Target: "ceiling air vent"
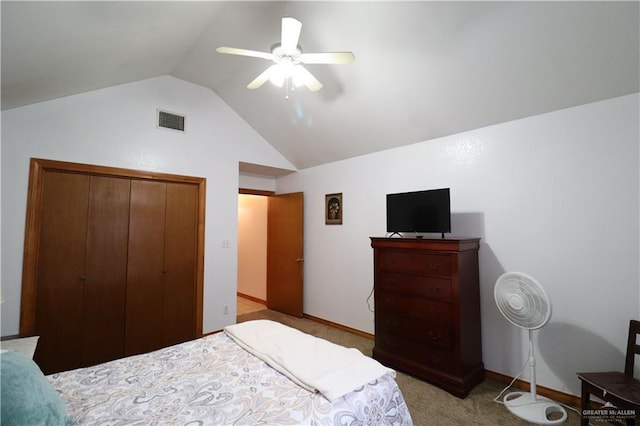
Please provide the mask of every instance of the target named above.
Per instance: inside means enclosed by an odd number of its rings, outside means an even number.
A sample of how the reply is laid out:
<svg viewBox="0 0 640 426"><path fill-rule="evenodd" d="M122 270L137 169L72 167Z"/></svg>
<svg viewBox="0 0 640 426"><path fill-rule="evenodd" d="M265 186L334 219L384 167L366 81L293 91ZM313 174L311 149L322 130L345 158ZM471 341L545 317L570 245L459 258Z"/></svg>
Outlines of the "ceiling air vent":
<svg viewBox="0 0 640 426"><path fill-rule="evenodd" d="M166 111L158 110L158 117L157 122L158 127L160 127L179 131L184 132L185 126L185 117L177 114L171 113Z"/></svg>

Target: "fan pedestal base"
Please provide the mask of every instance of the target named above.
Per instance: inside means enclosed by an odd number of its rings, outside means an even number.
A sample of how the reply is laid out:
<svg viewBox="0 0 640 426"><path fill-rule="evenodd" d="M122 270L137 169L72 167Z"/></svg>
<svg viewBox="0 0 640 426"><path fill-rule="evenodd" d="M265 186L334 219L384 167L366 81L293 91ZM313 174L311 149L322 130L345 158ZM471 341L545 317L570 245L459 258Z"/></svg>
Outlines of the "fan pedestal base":
<svg viewBox="0 0 640 426"><path fill-rule="evenodd" d="M513 392L506 395L503 400L505 405L510 412L519 417L534 424L545 425L555 425L564 423L567 418L566 410L559 404L547 398L527 392Z"/></svg>

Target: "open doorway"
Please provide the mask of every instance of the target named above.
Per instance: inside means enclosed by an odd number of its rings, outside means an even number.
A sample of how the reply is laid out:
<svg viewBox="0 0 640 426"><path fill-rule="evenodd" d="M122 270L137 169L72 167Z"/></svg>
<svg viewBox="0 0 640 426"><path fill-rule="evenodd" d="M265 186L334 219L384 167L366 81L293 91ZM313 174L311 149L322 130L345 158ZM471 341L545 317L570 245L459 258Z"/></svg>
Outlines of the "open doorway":
<svg viewBox="0 0 640 426"><path fill-rule="evenodd" d="M265 309L267 302L267 226L268 194L262 193L258 194L247 191L241 191L238 198L238 274L237 297L237 316Z"/></svg>
<svg viewBox="0 0 640 426"><path fill-rule="evenodd" d="M303 193L271 194L249 192L241 190L239 198L243 201L243 209L238 209L239 220L238 259L238 293L244 298L260 303L265 302L267 308L298 317L303 317ZM252 195L258 197L243 197L243 195Z"/></svg>

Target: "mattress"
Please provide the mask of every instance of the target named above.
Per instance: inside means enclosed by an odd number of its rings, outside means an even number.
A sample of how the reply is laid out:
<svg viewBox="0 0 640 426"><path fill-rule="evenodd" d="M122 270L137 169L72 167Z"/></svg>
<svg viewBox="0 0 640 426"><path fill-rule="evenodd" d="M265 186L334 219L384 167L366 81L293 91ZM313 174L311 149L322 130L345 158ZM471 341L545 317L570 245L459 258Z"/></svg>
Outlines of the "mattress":
<svg viewBox="0 0 640 426"><path fill-rule="evenodd" d="M47 377L66 405L69 414L78 425L338 425L412 425L411 417L399 387L391 375L383 375L332 401L315 391L303 388L241 347L223 332L145 354L133 356L90 367L53 374Z"/></svg>

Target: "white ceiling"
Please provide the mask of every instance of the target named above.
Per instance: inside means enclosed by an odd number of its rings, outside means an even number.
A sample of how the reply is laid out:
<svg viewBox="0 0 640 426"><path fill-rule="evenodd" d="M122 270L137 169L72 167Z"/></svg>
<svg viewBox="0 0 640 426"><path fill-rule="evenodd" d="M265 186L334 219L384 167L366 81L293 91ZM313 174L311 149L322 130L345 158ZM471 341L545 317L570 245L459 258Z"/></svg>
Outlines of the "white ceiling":
<svg viewBox="0 0 640 426"><path fill-rule="evenodd" d="M303 1L213 2L21 2L1 1L2 110L118 84L167 74L211 89L299 169L521 118L640 91L639 64L639 1L626 2L432 2L428 1L392 2ZM353 51L357 59L351 65L311 65L307 67L325 86L315 94L302 87L285 99L284 90L268 83L256 91L244 87L270 64L264 60L215 53L215 48L222 45L266 51L279 40L282 15L297 17L303 25L299 43L305 52Z"/></svg>

